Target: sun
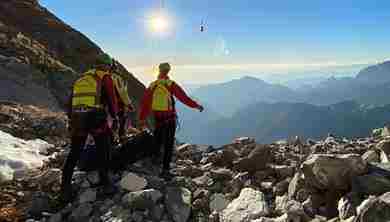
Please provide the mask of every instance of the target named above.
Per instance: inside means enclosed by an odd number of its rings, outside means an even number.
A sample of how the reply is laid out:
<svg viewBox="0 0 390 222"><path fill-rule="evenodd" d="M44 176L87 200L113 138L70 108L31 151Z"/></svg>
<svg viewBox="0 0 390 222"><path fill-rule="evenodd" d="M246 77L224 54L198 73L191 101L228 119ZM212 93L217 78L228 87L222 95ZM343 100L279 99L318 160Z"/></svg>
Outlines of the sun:
<svg viewBox="0 0 390 222"><path fill-rule="evenodd" d="M169 26L169 23L167 18L161 15L160 15L153 18L152 17L151 24L151 28L154 33L163 33L167 31Z"/></svg>
<svg viewBox="0 0 390 222"><path fill-rule="evenodd" d="M169 16L167 12L160 10L161 11L157 11L150 13L148 17L147 15L146 26L148 30L149 30L150 34L160 36L165 36L169 35L172 30L173 26L173 21L171 17Z"/></svg>

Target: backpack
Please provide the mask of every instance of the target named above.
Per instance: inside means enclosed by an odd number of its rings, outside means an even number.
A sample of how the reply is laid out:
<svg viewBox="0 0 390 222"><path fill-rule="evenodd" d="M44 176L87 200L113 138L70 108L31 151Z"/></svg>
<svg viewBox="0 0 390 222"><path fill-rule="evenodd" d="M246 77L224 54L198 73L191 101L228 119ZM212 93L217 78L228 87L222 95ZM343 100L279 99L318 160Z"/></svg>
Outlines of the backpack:
<svg viewBox="0 0 390 222"><path fill-rule="evenodd" d="M175 108L175 101L172 94L171 93L168 88L173 84L173 81L169 80L158 80L153 83L152 83L151 87L153 92L152 111L165 111L174 110Z"/></svg>

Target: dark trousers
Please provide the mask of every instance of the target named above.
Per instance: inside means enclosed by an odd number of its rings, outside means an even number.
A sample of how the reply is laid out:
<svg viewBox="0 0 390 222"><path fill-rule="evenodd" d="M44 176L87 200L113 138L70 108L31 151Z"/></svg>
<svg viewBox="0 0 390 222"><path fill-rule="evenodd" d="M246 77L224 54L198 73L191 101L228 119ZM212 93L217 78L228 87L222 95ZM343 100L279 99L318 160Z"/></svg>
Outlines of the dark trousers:
<svg viewBox="0 0 390 222"><path fill-rule="evenodd" d="M156 147L155 146L157 158L161 156L161 149L162 147L164 152L163 161L163 170L167 172L170 168L170 161L171 163L174 147L175 136L176 128L176 120L169 120L171 121L166 121L158 124L158 126L155 130L154 132Z"/></svg>
<svg viewBox="0 0 390 222"><path fill-rule="evenodd" d="M62 189L68 188L71 186L71 182L74 170L75 167L80 158L81 152L85 144L88 135L73 135L71 139L71 149L63 168L62 179ZM109 183L108 174L111 155L111 134L106 133L99 134L93 135L97 149L99 165L99 169L100 181L103 185L107 185Z"/></svg>
<svg viewBox="0 0 390 222"><path fill-rule="evenodd" d="M119 117L119 131L118 133L120 138L124 137L125 135L126 137L127 128L126 123L128 118L127 113L123 112L120 112Z"/></svg>

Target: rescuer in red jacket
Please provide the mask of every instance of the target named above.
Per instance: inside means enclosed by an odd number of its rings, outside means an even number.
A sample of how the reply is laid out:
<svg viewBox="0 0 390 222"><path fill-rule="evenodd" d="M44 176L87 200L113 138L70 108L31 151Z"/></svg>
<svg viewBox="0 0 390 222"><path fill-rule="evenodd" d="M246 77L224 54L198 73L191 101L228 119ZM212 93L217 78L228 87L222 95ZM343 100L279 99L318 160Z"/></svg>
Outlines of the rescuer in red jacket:
<svg viewBox="0 0 390 222"><path fill-rule="evenodd" d="M155 129L154 133L156 142L155 153L156 157L160 157L161 145L164 149L163 164L161 176L167 179L173 178L169 171L174 147L175 133L177 125L177 115L175 107L175 98L191 108L198 109L201 113L204 109L203 106L199 105L196 101L192 100L178 84L169 78L168 74L171 69L170 63L163 63L159 65L159 74L158 79L151 84L146 91L142 101L139 121L140 119L140 126L143 130L146 127L145 120L151 113L155 120Z"/></svg>

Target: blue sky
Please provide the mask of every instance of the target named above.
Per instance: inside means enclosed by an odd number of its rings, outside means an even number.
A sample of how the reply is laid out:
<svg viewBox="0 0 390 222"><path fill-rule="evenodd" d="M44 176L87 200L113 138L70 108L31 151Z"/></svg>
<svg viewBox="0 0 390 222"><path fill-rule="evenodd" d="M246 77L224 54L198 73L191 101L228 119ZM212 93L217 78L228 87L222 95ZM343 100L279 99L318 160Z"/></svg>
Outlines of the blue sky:
<svg viewBox="0 0 390 222"><path fill-rule="evenodd" d="M168 34L163 36L152 34L147 23L147 18L159 8L160 1L156 0L77 0L56 1L52 0L40 0L41 3L63 20L88 36L106 51L126 65L130 71L146 83L152 79L152 67L160 62L169 61L174 65L173 76L180 81L187 83L201 83L223 81L243 75L252 75L260 77L267 74L285 74L301 72L321 69L325 67L380 62L389 58L390 42L390 0L275 0L271 1L255 0L166 0L164 11L171 20L171 28ZM201 33L199 30L202 19L206 21L206 32Z"/></svg>

